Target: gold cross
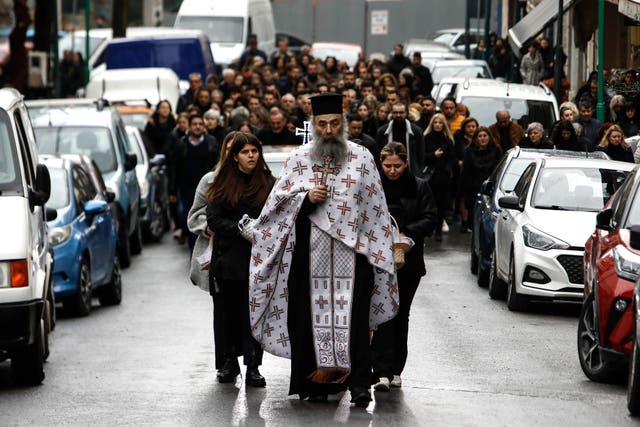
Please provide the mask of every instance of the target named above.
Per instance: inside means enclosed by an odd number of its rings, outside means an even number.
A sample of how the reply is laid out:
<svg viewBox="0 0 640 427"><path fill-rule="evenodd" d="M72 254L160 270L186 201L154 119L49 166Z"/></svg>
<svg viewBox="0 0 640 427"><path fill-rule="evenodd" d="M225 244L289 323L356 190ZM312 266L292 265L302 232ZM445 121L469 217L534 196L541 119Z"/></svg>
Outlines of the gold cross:
<svg viewBox="0 0 640 427"><path fill-rule="evenodd" d="M322 172L321 183L322 185L326 185L327 178L329 174L337 175L340 171L340 167L330 167L332 158L328 156L324 158L323 166L314 164L312 168L313 172Z"/></svg>

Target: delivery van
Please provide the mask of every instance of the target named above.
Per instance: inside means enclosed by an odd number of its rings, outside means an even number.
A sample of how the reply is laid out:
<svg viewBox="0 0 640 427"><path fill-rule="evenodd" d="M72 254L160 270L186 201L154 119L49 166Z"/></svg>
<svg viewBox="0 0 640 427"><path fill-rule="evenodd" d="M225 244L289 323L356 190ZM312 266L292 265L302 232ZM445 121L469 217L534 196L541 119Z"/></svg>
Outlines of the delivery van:
<svg viewBox="0 0 640 427"><path fill-rule="evenodd" d="M250 34L255 34L258 39L258 48L264 51L268 55L275 50L275 25L270 0L184 0L176 16L174 28L197 29L205 33L210 39L212 52L218 64L222 66L227 66L238 59L247 45L247 39Z"/></svg>

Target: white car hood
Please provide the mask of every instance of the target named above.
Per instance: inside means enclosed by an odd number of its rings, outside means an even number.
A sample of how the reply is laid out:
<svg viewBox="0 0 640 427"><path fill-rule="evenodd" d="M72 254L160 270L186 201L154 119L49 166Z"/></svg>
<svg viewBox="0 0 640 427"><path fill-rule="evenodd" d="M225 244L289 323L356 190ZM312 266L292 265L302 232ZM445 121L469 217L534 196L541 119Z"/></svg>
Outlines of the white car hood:
<svg viewBox="0 0 640 427"><path fill-rule="evenodd" d="M552 236L562 240L575 247L584 247L585 243L595 227L596 218L597 212L563 211L539 209L531 209L529 213L529 223L538 229Z"/></svg>
<svg viewBox="0 0 640 427"><path fill-rule="evenodd" d="M0 198L0 232L0 260L15 259L23 259L27 257L27 241L29 232L27 221L28 203L27 198L15 196L4 196Z"/></svg>

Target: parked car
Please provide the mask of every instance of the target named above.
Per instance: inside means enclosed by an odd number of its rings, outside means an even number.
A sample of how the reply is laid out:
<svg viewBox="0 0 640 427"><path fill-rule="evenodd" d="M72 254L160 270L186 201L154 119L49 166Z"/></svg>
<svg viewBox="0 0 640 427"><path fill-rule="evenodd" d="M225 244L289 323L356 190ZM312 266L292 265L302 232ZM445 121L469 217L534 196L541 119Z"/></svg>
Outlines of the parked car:
<svg viewBox="0 0 640 427"><path fill-rule="evenodd" d="M44 362L49 353L48 337L55 324L55 304L52 286L52 254L48 243L45 220L55 217L55 212L44 208L50 196L50 177L46 166L38 163L36 143L22 95L14 89L0 89L0 283L0 361L11 359L12 377L17 384L34 385L41 383L44 378Z"/></svg>
<svg viewBox="0 0 640 427"><path fill-rule="evenodd" d="M617 379L626 367L626 361L632 349L634 338L633 308L634 289L636 281L640 278L640 250L632 242L630 232L634 226L640 225L640 169L636 169L627 179L604 209L596 217L595 226L585 244L584 265L584 298L579 320L577 334L578 353L580 364L585 375L593 381L608 382Z"/></svg>
<svg viewBox="0 0 640 427"><path fill-rule="evenodd" d="M142 249L142 232L139 215L140 205L140 190L135 171L137 157L132 150L122 120L115 109L95 100L37 100L27 102L38 143L39 152L46 154L59 154L72 153L89 155L96 163L101 172L108 189L114 193L118 211L119 259L121 267L129 267L131 260L131 254L139 254Z"/></svg>
<svg viewBox="0 0 640 427"><path fill-rule="evenodd" d="M314 42L311 46L310 53L313 57L318 58L324 61L329 56L333 56L339 61L345 61L349 67L354 67L358 60L363 59L363 53L360 45L348 43L328 42Z"/></svg>
<svg viewBox="0 0 640 427"><path fill-rule="evenodd" d="M469 41L470 54L475 49L480 38L484 37L484 29L470 28L468 34L464 28L450 28L448 29L444 29L438 30L432 33L429 38L437 42L443 43L453 50L463 54L465 53L467 38Z"/></svg>
<svg viewBox="0 0 640 427"><path fill-rule="evenodd" d="M427 39L408 39L403 42L403 52L405 56L412 58L414 52L421 52L421 64L430 69L435 62L442 60L462 60L467 58L464 55L451 49L449 46L439 42Z"/></svg>
<svg viewBox="0 0 640 427"><path fill-rule="evenodd" d="M454 97L457 103L464 103L469 109L473 117L477 119L481 126L488 126L496 122L495 114L498 110L505 109L509 111L511 119L526 129L529 123L539 121L548 132L559 117L557 102L555 96L548 87L542 84L538 86L501 82L496 80L469 78L449 77L442 79L434 92L434 97L438 105L445 97L450 96Z"/></svg>
<svg viewBox="0 0 640 427"><path fill-rule="evenodd" d="M122 296L120 267L117 254L118 236L109 208L109 202L95 187L89 174L80 163L56 156L45 155L40 158L49 169L51 177L52 189L48 207L57 211L57 218L48 222L48 229L49 242L53 249L54 256L53 284L56 301L61 301L67 311L79 316L85 316L90 313L92 306L92 298L97 295L102 305L120 304Z"/></svg>
<svg viewBox="0 0 640 427"><path fill-rule="evenodd" d="M157 154L150 158L143 137L139 128L132 126L125 126L133 150L137 157L136 173L141 193L140 202L140 213L143 236L145 240L152 242L158 242L170 226L167 174L165 154Z"/></svg>
<svg viewBox="0 0 640 427"><path fill-rule="evenodd" d="M627 398L627 406L631 415L636 417L640 415L640 334L635 333L640 329L640 281L636 281L633 297L633 332L632 346L629 363L628 375ZM630 231L630 245L635 251L640 251L640 226L634 224Z"/></svg>
<svg viewBox="0 0 640 427"><path fill-rule="evenodd" d="M497 200L501 210L495 224L493 251L489 276L489 294L491 298L500 298L506 293L508 308L513 311L525 310L530 300L582 301L584 285L583 266L584 243L592 231L596 216L634 166L632 163L595 159L542 158L536 160L526 167L511 193Z"/></svg>
<svg viewBox="0 0 640 427"><path fill-rule="evenodd" d="M559 150L524 149L519 147L514 147L508 151L489 177L482 185L477 197L473 214L473 222L470 257L471 272L478 275L478 285L485 287L488 283L493 247L495 222L501 212L497 202L501 197L513 191L518 180L527 166L535 159L542 158L568 157L573 158L594 158L609 159L604 152L599 151L587 153Z"/></svg>
<svg viewBox="0 0 640 427"><path fill-rule="evenodd" d="M441 60L434 62L430 69L434 85L438 84L443 79L449 77L471 78L494 79L486 61L484 60L473 60L461 59L459 60Z"/></svg>

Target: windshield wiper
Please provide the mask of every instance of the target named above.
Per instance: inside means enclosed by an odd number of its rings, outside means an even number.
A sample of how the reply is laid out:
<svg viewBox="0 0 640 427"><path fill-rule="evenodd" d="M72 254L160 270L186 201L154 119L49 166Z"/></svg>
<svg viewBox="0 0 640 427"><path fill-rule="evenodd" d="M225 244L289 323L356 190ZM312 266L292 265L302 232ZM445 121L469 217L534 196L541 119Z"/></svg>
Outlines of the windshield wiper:
<svg viewBox="0 0 640 427"><path fill-rule="evenodd" d="M535 208L540 209L554 210L563 211L567 211L571 209L557 205L536 205Z"/></svg>

